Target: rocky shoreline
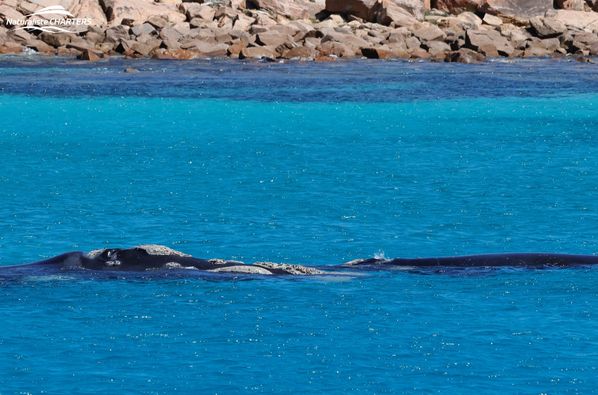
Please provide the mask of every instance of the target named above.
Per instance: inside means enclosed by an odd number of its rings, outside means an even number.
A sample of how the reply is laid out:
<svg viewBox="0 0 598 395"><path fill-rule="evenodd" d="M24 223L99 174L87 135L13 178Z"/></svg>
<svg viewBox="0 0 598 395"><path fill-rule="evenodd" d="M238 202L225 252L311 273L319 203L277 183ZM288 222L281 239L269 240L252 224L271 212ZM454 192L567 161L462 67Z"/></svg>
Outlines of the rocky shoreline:
<svg viewBox="0 0 598 395"><path fill-rule="evenodd" d="M271 60L284 59L326 61L357 58L396 59L428 59L434 61L477 63L489 58L503 57L508 58L570 56L589 61L598 53L598 1L589 0L571 1L521 0L516 7L506 0L233 0L211 2L171 0L4 0L0 5L0 54L15 54L34 51L41 54L67 56L92 61L111 56L123 56L132 58L179 59L214 58L265 59ZM67 18L84 18L91 23L70 26L62 31L46 31L18 26L15 21L26 21L42 8L56 5L68 11ZM43 16L49 24L59 20L46 12Z"/></svg>

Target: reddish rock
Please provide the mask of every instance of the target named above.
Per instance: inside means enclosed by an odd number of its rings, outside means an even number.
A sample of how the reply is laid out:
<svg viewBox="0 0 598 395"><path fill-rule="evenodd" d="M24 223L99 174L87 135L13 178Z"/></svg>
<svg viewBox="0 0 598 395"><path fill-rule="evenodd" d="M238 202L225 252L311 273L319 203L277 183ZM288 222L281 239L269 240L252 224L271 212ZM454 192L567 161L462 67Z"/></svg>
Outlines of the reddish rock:
<svg viewBox="0 0 598 395"><path fill-rule="evenodd" d="M394 57L392 56L392 52L387 48L377 47L378 48L370 47L368 48L363 48L361 49L362 53L362 55L370 59L386 59Z"/></svg>
<svg viewBox="0 0 598 395"><path fill-rule="evenodd" d="M286 35L282 35L276 32L263 32L265 33L260 33L256 35L256 41L259 45L276 47L290 41L293 41L291 36Z"/></svg>
<svg viewBox="0 0 598 395"><path fill-rule="evenodd" d="M470 64L483 62L485 59L484 55L481 54L470 49L464 48L460 48L462 49L448 53L444 61L451 62L456 62Z"/></svg>
<svg viewBox="0 0 598 395"><path fill-rule="evenodd" d="M437 0L435 8L455 14L466 11L479 12L488 12L493 14L497 14L524 17L529 17L543 15L549 10L553 9L553 0L462 0Z"/></svg>
<svg viewBox="0 0 598 395"><path fill-rule="evenodd" d="M361 56L361 50L358 48L352 48L344 43L335 41L327 41L321 43L317 48L321 55L326 56L332 56L348 58L354 57L358 52Z"/></svg>
<svg viewBox="0 0 598 395"><path fill-rule="evenodd" d="M289 59L299 58L300 59L314 59L317 53L314 48L307 47L303 46L299 46L287 50L283 52L283 57Z"/></svg>
<svg viewBox="0 0 598 395"><path fill-rule="evenodd" d="M236 40L238 41L231 43L227 49L227 55L231 57L239 57L240 52L245 48L247 47L248 43L244 41L240 40Z"/></svg>
<svg viewBox="0 0 598 395"><path fill-rule="evenodd" d="M98 61L101 59L100 55L89 49L84 49L77 57L77 59L82 60L90 61L95 62L93 61Z"/></svg>
<svg viewBox="0 0 598 395"><path fill-rule="evenodd" d="M60 47L65 46L71 41L72 35L69 33L48 33L44 32L39 35L39 38L45 43L54 47Z"/></svg>
<svg viewBox="0 0 598 395"><path fill-rule="evenodd" d="M170 23L176 23L184 21L187 17L177 10L176 6L164 3L157 3L151 0L101 0L101 4L110 25L114 26L120 24L123 19L129 19L139 23L147 22L151 17L160 16Z"/></svg>
<svg viewBox="0 0 598 395"><path fill-rule="evenodd" d="M175 60L187 60L194 59L198 57L197 53L193 51L182 49L176 50L162 50L156 51L152 54L152 58L157 59L161 59L166 60L170 59Z"/></svg>
<svg viewBox="0 0 598 395"><path fill-rule="evenodd" d="M12 42L5 42L1 44L0 45L0 54L14 54L22 52L23 48L20 44Z"/></svg>
<svg viewBox="0 0 598 395"><path fill-rule="evenodd" d="M249 47L245 48L240 52L239 57L241 59L247 59L245 58L254 59L260 59L264 58L269 59L277 59L278 55L275 48L269 47L265 47Z"/></svg>
<svg viewBox="0 0 598 395"><path fill-rule="evenodd" d="M563 9L581 11L585 11L587 7L591 9L591 7L588 7L585 1L583 0L555 0L554 5L556 9Z"/></svg>
<svg viewBox="0 0 598 395"><path fill-rule="evenodd" d="M199 42L193 49L202 57L226 57L227 55L228 45L223 43L213 43Z"/></svg>

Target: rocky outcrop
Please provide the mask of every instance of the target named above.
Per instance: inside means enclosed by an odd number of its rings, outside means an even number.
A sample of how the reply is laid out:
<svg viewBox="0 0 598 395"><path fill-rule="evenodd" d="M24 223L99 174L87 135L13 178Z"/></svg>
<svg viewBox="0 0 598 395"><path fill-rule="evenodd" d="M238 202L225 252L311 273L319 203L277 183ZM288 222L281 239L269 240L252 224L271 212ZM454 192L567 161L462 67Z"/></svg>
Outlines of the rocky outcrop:
<svg viewBox="0 0 598 395"><path fill-rule="evenodd" d="M591 11L576 11L564 1L560 6L570 8L544 11L553 1L447 0L432 1L433 10L424 13L426 1L418 0L229 0L208 3L173 0L39 0L35 3L25 0L3 0L0 10L0 53L18 53L24 50L75 57L81 60L98 61L110 55L182 60L221 57L269 61L288 59L325 61L361 57L376 59L422 59L470 63L493 57L519 57L572 55L585 57L598 53L598 13ZM89 18L94 22L66 33L18 30L6 23L10 19L22 19L42 6L59 3L72 14L72 18ZM589 0L584 4L594 7L597 2Z"/></svg>

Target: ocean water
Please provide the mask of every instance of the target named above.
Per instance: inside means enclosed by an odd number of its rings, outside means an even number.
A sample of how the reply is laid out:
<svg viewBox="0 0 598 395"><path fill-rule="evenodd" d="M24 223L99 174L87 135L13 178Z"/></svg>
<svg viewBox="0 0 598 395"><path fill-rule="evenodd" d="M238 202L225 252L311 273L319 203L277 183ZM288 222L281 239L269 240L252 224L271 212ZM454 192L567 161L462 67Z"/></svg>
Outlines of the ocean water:
<svg viewBox="0 0 598 395"><path fill-rule="evenodd" d="M331 64L287 64L224 62L112 61L90 64L57 59L5 58L0 63L0 266L31 262L69 251L161 243L200 257L326 265L374 255L414 257L500 252L535 252L598 253L598 70L595 65L547 59L476 65L360 61ZM199 279L88 280L66 276L29 278L0 284L0 394L27 393L339 393L592 393L598 383L597 269L582 268L557 270L503 270L485 274L429 275L389 272L354 278L207 281ZM123 73L126 66L138 69L137 73Z"/></svg>

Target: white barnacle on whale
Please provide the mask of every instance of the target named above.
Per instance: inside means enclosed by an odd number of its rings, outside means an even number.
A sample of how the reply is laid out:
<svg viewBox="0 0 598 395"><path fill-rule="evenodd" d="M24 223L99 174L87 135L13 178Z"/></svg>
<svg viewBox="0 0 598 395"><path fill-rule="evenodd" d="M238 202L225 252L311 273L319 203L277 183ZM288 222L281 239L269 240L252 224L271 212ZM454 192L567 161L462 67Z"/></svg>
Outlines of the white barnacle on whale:
<svg viewBox="0 0 598 395"><path fill-rule="evenodd" d="M268 269L281 270L288 274L295 275L317 275L324 274L324 272L320 270L311 267L299 265L267 262L256 262L254 265Z"/></svg>
<svg viewBox="0 0 598 395"><path fill-rule="evenodd" d="M198 270L198 269L192 266L184 266L177 262L169 262L163 265L164 270L165 269L175 269L194 270Z"/></svg>
<svg viewBox="0 0 598 395"><path fill-rule="evenodd" d="M257 266L251 265L247 265L241 264L243 265L229 266L221 267L213 269L208 270L208 272L217 272L230 273L249 274L268 275L272 275L272 272L264 268Z"/></svg>
<svg viewBox="0 0 598 395"><path fill-rule="evenodd" d="M133 248L139 249L145 251L149 255L156 255L160 256L165 255L169 255L185 257L190 257L191 255L183 253L184 252L177 251L168 247L160 245L149 244L147 245L140 245Z"/></svg>
<svg viewBox="0 0 598 395"><path fill-rule="evenodd" d="M244 262L233 260L227 260L216 258L212 258L214 259L209 259L208 262L215 265L234 264L242 265L245 263Z"/></svg>
<svg viewBox="0 0 598 395"><path fill-rule="evenodd" d="M93 259L94 259L98 257L106 251L106 249L97 249L91 251L84 255L88 258Z"/></svg>

